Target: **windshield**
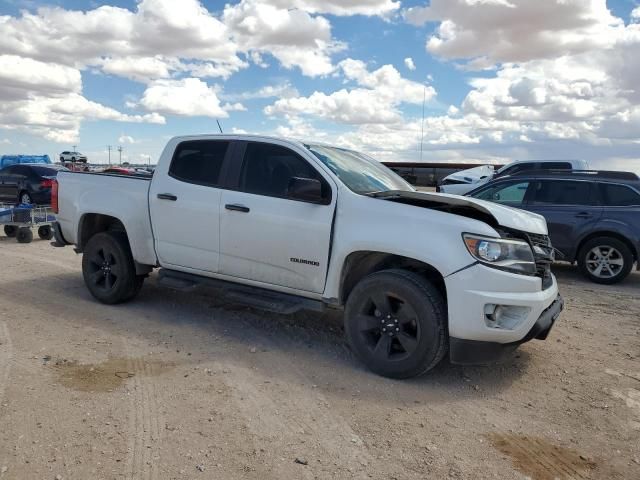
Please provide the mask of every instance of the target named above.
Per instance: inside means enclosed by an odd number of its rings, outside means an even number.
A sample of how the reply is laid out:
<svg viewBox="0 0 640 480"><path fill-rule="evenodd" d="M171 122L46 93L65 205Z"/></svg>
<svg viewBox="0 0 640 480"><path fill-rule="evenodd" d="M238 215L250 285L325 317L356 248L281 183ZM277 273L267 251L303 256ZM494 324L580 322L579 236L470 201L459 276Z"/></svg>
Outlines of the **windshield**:
<svg viewBox="0 0 640 480"><path fill-rule="evenodd" d="M321 161L352 191L361 194L393 190L414 191L413 187L392 171L372 158L362 153L344 149L319 145L305 145L309 150Z"/></svg>

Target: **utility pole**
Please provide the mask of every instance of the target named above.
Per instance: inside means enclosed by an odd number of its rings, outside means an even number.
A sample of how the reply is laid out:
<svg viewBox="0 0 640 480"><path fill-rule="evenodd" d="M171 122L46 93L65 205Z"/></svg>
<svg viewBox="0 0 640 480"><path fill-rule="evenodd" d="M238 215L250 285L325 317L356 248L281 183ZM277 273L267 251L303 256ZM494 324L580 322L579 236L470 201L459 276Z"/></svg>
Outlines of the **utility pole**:
<svg viewBox="0 0 640 480"><path fill-rule="evenodd" d="M107 146L108 152L109 165L111 165L111 154L112 146L110 145Z"/></svg>
<svg viewBox="0 0 640 480"><path fill-rule="evenodd" d="M119 162L121 166L122 164L122 154L123 148L122 146L118 146L119 158Z"/></svg>
<svg viewBox="0 0 640 480"><path fill-rule="evenodd" d="M423 152L424 130L425 109L426 97L426 86L423 86L423 96L422 113L421 130L420 151L420 162L422 162L423 156Z"/></svg>
<svg viewBox="0 0 640 480"><path fill-rule="evenodd" d="M74 145L73 147L73 151L76 152L77 150L77 145Z"/></svg>

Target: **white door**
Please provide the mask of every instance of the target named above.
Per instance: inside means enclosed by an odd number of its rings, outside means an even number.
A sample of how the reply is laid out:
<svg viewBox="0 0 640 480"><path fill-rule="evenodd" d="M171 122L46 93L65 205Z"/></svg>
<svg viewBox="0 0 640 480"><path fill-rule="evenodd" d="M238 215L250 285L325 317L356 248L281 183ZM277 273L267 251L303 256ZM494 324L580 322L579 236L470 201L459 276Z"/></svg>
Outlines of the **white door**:
<svg viewBox="0 0 640 480"><path fill-rule="evenodd" d="M272 144L248 143L238 181L238 190L225 190L222 194L220 213L221 252L220 273L241 279L245 279L318 293L323 292L328 264L332 224L336 200L335 190L327 179L305 159L288 148ZM317 179L321 181L324 200L320 203L310 203L286 198L289 182L292 177Z"/></svg>
<svg viewBox="0 0 640 480"><path fill-rule="evenodd" d="M203 272L217 272L219 267L220 245L219 231L221 190L219 186L222 180L222 166L230 150L230 141L195 140L180 143L176 148L172 161L166 172L157 172L151 184L149 203L156 250L161 266L181 270L193 270Z"/></svg>

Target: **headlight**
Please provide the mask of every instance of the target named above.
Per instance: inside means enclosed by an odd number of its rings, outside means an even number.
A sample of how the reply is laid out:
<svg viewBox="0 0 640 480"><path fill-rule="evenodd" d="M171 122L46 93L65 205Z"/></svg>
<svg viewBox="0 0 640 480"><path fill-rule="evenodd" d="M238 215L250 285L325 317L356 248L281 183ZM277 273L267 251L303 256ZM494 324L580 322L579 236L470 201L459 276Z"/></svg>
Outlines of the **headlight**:
<svg viewBox="0 0 640 480"><path fill-rule="evenodd" d="M535 274L536 268L534 257L530 245L524 241L480 236L471 234L463 234L463 238L466 246L470 254L479 261L486 265L516 273L527 274Z"/></svg>

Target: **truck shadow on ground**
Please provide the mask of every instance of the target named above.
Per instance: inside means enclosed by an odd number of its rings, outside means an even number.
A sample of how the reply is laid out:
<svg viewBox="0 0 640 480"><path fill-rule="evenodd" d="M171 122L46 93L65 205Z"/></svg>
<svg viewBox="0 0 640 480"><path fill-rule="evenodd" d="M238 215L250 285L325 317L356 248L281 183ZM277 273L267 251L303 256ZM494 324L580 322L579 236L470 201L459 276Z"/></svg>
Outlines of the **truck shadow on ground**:
<svg viewBox="0 0 640 480"><path fill-rule="evenodd" d="M326 388L335 394L351 395L355 388L362 396L384 402L406 401L406 396L431 401L453 402L471 396L497 394L529 371L531 354L526 345L500 363L484 367L465 367L453 365L446 359L425 376L399 381L382 378L367 371L350 352L344 341L341 312L331 311L324 313L303 312L288 316L262 312L227 301L223 293L216 289L202 288L189 292L175 291L156 285L155 276L148 278L139 296L128 304L113 306L102 305L93 299L83 285L81 273L65 272L27 281L11 282L11 291L24 292L54 323L58 315L64 315L80 332L84 328L103 330L107 334L134 339L138 342L165 346L172 355L190 355L184 358L184 364L213 362L232 364L255 370L267 377L279 374L284 382L316 384L320 389ZM33 289L34 282L47 282L47 299ZM87 338L87 344L95 340ZM81 313L91 312L90 316Z"/></svg>

